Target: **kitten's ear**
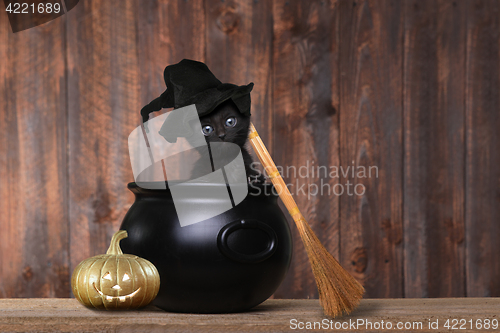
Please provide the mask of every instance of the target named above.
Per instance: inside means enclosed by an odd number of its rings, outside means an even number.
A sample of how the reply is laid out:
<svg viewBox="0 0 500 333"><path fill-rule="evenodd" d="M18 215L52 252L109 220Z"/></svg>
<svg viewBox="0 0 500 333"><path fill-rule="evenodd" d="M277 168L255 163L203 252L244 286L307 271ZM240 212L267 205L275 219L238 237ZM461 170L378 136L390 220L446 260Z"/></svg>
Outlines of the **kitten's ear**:
<svg viewBox="0 0 500 333"><path fill-rule="evenodd" d="M232 99L232 100L236 105L240 113L246 116L250 116L251 115L250 111L251 107L251 100L250 93L248 93L241 96L236 96L230 99ZM252 90L253 86L253 82L249 84L250 90Z"/></svg>

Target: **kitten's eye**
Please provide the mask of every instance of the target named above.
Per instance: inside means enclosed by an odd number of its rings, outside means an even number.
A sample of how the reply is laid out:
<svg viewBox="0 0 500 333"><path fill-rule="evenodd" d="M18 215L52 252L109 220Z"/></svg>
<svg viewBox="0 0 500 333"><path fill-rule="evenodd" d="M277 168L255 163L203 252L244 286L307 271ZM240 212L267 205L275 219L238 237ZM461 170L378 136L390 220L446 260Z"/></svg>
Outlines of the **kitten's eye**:
<svg viewBox="0 0 500 333"><path fill-rule="evenodd" d="M227 121L225 123L226 127L234 127L236 125L237 121L235 117L229 117L229 118L225 120Z"/></svg>
<svg viewBox="0 0 500 333"><path fill-rule="evenodd" d="M202 132L205 136L209 136L213 131L213 127L209 125L206 125L202 127Z"/></svg>

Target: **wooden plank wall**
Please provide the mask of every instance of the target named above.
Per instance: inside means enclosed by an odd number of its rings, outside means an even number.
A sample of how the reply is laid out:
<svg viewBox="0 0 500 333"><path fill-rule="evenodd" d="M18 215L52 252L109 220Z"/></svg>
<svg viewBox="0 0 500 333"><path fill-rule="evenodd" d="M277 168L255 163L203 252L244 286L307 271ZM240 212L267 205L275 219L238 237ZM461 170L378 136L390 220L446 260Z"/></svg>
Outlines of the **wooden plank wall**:
<svg viewBox="0 0 500 333"><path fill-rule="evenodd" d="M497 236L500 235L500 135L500 21L500 2L469 1L467 5L466 78L465 128L466 138L466 185L465 205L466 250L465 277L467 294L481 296L500 295L500 284L497 279L500 274L500 264L494 259L500 252L500 243Z"/></svg>
<svg viewBox="0 0 500 333"><path fill-rule="evenodd" d="M426 297L465 296L464 255L464 146L465 41L465 2L433 1L405 2L405 47L404 84L405 162L404 219L405 241L405 261L414 264L405 266L405 294L410 297Z"/></svg>
<svg viewBox="0 0 500 333"><path fill-rule="evenodd" d="M350 266L356 277L362 280L371 297L400 297L404 296L402 275L403 271L403 224L402 220L403 198L403 140L402 136L403 122L401 86L402 82L404 15L404 4L399 1L385 1L381 2L341 2L341 35L340 58L341 73L340 80L341 91L340 100L340 161L342 166L376 166L380 174L364 178L360 175L350 173L343 183L362 184L366 189L365 195L341 195L341 262L346 268Z"/></svg>
<svg viewBox="0 0 500 333"><path fill-rule="evenodd" d="M0 297L68 297L70 273L69 230L70 230L67 194L69 186L67 159L67 92L65 58L66 41L64 20L57 19L37 29L31 29L16 34L12 34L3 5L0 18L0 144Z"/></svg>
<svg viewBox="0 0 500 333"><path fill-rule="evenodd" d="M163 67L186 58L204 61L223 82L256 83L252 96L253 120L295 194L298 204L325 246L367 289L366 297L423 297L500 296L500 241L500 2L487 0L358 0L146 0L84 0L63 17L36 28L12 34L4 10L0 14L0 297L70 297L69 279L76 264L87 257L103 252L134 198L125 188L132 179L126 137L140 122L139 109L164 90ZM310 266L293 223L294 255L289 273L274 298L315 298L317 293ZM315 166L366 167L366 174L339 171L339 178L324 172L302 176L285 167ZM355 186L362 195L352 195ZM316 189L324 195L312 195Z"/></svg>

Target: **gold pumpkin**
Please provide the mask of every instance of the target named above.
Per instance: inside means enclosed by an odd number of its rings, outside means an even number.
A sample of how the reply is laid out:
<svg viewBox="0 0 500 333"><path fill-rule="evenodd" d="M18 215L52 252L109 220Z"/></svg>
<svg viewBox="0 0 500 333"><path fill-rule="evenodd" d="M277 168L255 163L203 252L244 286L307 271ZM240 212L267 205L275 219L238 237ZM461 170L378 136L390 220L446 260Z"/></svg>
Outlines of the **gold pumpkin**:
<svg viewBox="0 0 500 333"><path fill-rule="evenodd" d="M74 270L71 283L73 292L76 298L86 306L101 309L132 309L146 306L155 298L159 290L160 282L159 274L155 266L147 260L136 256L123 253L119 245L120 241L128 236L126 231L120 230L113 235L110 246L106 254L92 257L81 262Z"/></svg>

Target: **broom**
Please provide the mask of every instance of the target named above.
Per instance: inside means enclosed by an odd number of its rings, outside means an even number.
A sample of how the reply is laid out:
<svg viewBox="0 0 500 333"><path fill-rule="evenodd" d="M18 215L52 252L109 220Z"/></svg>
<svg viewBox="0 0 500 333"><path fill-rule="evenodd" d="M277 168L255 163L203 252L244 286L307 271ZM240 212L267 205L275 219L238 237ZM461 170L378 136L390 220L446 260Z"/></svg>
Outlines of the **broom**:
<svg viewBox="0 0 500 333"><path fill-rule="evenodd" d="M331 255L321 243L301 213L288 189L268 151L259 136L252 123L248 137L252 146L285 206L295 222L311 263L313 273L315 277L319 295L320 303L323 308L326 315L335 317L344 313L348 314L358 305L364 292L362 285L340 265L338 261Z"/></svg>

